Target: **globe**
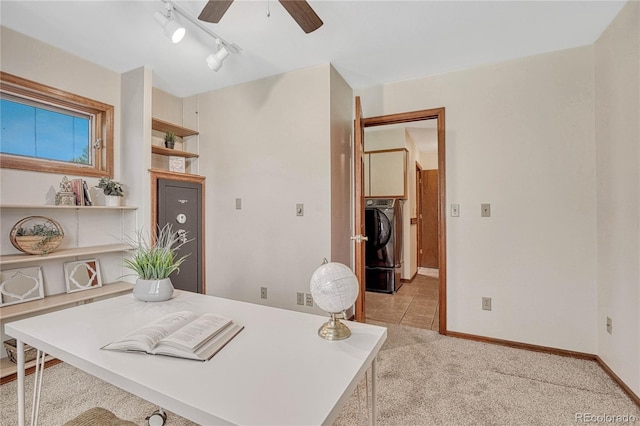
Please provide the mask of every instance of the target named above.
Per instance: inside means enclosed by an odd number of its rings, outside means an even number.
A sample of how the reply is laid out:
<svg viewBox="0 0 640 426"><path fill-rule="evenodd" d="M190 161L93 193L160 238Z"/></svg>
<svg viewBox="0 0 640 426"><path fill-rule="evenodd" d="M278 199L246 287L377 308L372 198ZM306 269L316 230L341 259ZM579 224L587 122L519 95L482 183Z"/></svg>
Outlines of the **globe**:
<svg viewBox="0 0 640 426"><path fill-rule="evenodd" d="M359 285L356 277L349 267L343 264L335 262L329 262L321 265L313 274L310 280L310 290L313 298L317 306L329 313L339 313L344 311L353 305L357 298L359 291Z"/></svg>

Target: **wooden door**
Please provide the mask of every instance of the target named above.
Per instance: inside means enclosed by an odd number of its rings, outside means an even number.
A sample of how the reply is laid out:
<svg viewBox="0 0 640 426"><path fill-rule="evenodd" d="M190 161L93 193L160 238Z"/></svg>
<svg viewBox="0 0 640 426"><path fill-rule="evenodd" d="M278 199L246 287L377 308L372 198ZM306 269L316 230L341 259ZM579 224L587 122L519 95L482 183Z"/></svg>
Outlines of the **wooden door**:
<svg viewBox="0 0 640 426"><path fill-rule="evenodd" d="M365 322L365 295L366 291L365 272L365 242L358 236L365 236L364 203L364 194L363 190L364 178L364 164L363 160L364 144L364 128L362 122L362 114L360 97L355 97L354 145L353 153L354 161L354 226L354 237L352 237L355 245L354 272L359 283L359 294L355 306L355 320L361 322Z"/></svg>
<svg viewBox="0 0 640 426"><path fill-rule="evenodd" d="M421 201L421 210L422 216L420 234L421 238L419 262L419 267L432 268L439 268L439 241L438 237L439 215L438 176L438 170L423 170L420 172L422 192L420 197Z"/></svg>

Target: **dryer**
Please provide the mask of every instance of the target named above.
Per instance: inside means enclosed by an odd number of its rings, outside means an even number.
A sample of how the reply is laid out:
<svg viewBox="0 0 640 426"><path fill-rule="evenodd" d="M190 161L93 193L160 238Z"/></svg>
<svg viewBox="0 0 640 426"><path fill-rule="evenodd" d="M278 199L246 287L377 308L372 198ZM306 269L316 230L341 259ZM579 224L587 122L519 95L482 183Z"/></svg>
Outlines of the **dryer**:
<svg viewBox="0 0 640 426"><path fill-rule="evenodd" d="M365 203L365 230L367 238L365 264L366 290L389 293L395 293L402 285L400 277L403 263L402 242L402 201L394 198L366 198Z"/></svg>

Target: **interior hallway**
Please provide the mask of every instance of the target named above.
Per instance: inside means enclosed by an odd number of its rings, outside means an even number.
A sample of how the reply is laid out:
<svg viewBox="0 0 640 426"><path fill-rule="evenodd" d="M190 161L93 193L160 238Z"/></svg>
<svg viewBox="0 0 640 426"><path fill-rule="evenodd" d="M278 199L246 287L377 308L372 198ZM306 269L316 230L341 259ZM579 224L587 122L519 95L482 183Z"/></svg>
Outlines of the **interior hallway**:
<svg viewBox="0 0 640 426"><path fill-rule="evenodd" d="M436 270L422 270L411 282L405 282L395 294L390 294L367 291L365 302L366 319L438 331L439 325L439 282Z"/></svg>

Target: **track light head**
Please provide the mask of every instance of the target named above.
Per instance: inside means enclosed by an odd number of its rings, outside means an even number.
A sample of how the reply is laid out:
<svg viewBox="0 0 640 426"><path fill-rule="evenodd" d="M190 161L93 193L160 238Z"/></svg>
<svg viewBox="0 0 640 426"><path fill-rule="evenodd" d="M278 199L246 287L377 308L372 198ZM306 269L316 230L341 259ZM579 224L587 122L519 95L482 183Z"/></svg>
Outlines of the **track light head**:
<svg viewBox="0 0 640 426"><path fill-rule="evenodd" d="M155 20L162 26L165 34L173 43L177 43L182 40L186 32L185 28L176 21L166 16L159 12L155 12L154 15Z"/></svg>
<svg viewBox="0 0 640 426"><path fill-rule="evenodd" d="M206 59L208 66L213 70L217 72L222 66L224 59L229 55L229 51L227 50L225 46L220 46L217 52L209 55Z"/></svg>

